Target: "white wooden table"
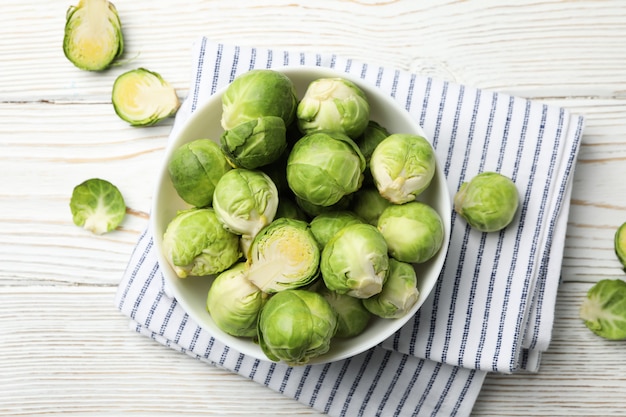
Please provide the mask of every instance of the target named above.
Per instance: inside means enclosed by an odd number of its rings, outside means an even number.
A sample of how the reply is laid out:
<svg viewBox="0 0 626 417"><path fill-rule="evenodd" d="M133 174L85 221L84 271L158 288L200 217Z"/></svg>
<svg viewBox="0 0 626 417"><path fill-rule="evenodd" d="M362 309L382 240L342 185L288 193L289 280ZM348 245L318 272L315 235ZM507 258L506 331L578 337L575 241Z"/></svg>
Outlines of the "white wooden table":
<svg viewBox="0 0 626 417"><path fill-rule="evenodd" d="M588 288L601 278L625 278L613 252L613 233L626 219L626 5L623 0L472 1L356 0L264 0L114 1L123 23L128 63L102 73L81 72L66 60L61 49L66 10L73 0L45 2L30 0L3 0L0 15L0 415L22 416L41 415L233 415L266 416L319 415L305 406L240 377L206 365L168 349L129 330L126 318L115 309L113 297L134 243L148 221L153 184L172 121L150 128L132 128L116 116L110 102L111 85L118 74L140 65L161 73L184 99L188 92L190 43L201 35L226 43L333 52L491 90L501 91L560 105L587 116L587 124L576 172L552 343L538 374L489 375L472 413L476 416L594 416L626 415L626 342L605 342L586 329L578 317L578 308ZM120 186L130 210L120 230L97 237L73 225L68 204L73 187L89 177L103 177Z"/></svg>

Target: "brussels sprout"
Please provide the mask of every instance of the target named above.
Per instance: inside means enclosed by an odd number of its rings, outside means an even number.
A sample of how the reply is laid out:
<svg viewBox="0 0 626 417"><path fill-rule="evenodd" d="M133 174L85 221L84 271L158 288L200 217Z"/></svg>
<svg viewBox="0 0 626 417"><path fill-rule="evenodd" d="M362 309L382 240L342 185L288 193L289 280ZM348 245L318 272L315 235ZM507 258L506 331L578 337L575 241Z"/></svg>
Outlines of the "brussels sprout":
<svg viewBox="0 0 626 417"><path fill-rule="evenodd" d="M416 201L399 205L392 204L381 213L378 222L378 227L388 245L390 255L400 261L412 263L422 263L432 258L442 246L444 238L444 229L443 222L438 212L425 203Z"/></svg>
<svg viewBox="0 0 626 417"><path fill-rule="evenodd" d="M355 193L352 203L352 210L367 223L377 226L379 216L385 208L392 204L391 202L380 195L379 191L375 188L366 187L359 190Z"/></svg>
<svg viewBox="0 0 626 417"><path fill-rule="evenodd" d="M221 224L212 208L192 209L180 211L168 225L164 234L162 244L165 255L178 277L183 278L190 276L205 276L219 273L227 269L240 259L241 255L239 248L239 237L225 229Z"/></svg>
<svg viewBox="0 0 626 417"><path fill-rule="evenodd" d="M293 199L285 197L281 197L279 200L278 208L274 219L283 218L287 218L305 221L309 220L306 214L298 205Z"/></svg>
<svg viewBox="0 0 626 417"><path fill-rule="evenodd" d="M287 183L296 196L314 205L323 206L330 206L340 201L342 197L356 191L362 184L365 161L358 147L349 137L337 132L326 131L312 133L305 136L296 143L289 155L287 163Z"/></svg>
<svg viewBox="0 0 626 417"><path fill-rule="evenodd" d="M258 323L258 330L259 344L266 356L273 361L284 361L290 366L304 365L312 359L328 352L331 340L337 330L337 321L336 314L328 302L318 293L305 290L286 290L272 296L261 311Z"/></svg>
<svg viewBox="0 0 626 417"><path fill-rule="evenodd" d="M257 322L259 314L267 299L267 295L249 281L246 276L247 268L243 261L222 272L216 277L209 290L207 297L207 310L218 327L225 332L233 336L254 337L257 333Z"/></svg>
<svg viewBox="0 0 626 417"><path fill-rule="evenodd" d="M242 123L223 133L220 138L221 147L224 153L234 166L250 169L254 169L271 163L277 160L282 154L287 147L285 125L283 119L276 116L263 116Z"/></svg>
<svg viewBox="0 0 626 417"><path fill-rule="evenodd" d="M209 139L198 139L181 146L174 151L168 164L168 173L174 187L180 197L186 202L197 207L203 207L211 205L215 188L219 180L231 167L218 144Z"/></svg>
<svg viewBox="0 0 626 417"><path fill-rule="evenodd" d="M321 271L324 282L329 289L337 292L358 298L367 298L380 292L387 277L389 264L388 247L381 233L372 225L363 223L346 226L334 235L324 247L321 257Z"/></svg>
<svg viewBox="0 0 626 417"><path fill-rule="evenodd" d="M429 186L435 173L436 165L436 158L434 150L429 142L421 136L408 134L392 134L379 143L373 152L370 161L370 170L375 184L381 195L394 203L400 204L412 201Z"/></svg>
<svg viewBox="0 0 626 417"><path fill-rule="evenodd" d="M67 59L80 69L91 71L99 71L108 68L116 58L122 55L124 46L121 22L114 4L106 0L79 0L78 5L69 7L67 11L63 44L63 50Z"/></svg>
<svg viewBox="0 0 626 417"><path fill-rule="evenodd" d="M347 338L354 337L360 334L364 331L368 324L372 315L365 307L361 299L344 294L340 294L334 291L329 290L322 282L318 287L316 286L314 290L323 296L329 303L337 315L337 330L334 337L341 338Z"/></svg>
<svg viewBox="0 0 626 417"><path fill-rule="evenodd" d="M247 252L247 246L261 229L272 222L275 216L279 201L278 192L275 185L269 176L260 171L235 168L224 174L217 183L213 198L213 206L220 222L231 232L242 236L242 242L244 246L244 252Z"/></svg>
<svg viewBox="0 0 626 417"><path fill-rule="evenodd" d="M117 187L111 183L105 180L97 178L93 178L85 181L74 188L70 201L70 208L72 215L74 224L87 230L95 234L100 235L113 230L121 223L125 216L126 212L126 206L122 195Z"/></svg>
<svg viewBox="0 0 626 417"><path fill-rule="evenodd" d="M305 286L313 282L319 274L320 250L307 222L285 218L278 218L260 231L254 239L251 246L248 261L249 266L248 279L266 293L273 293L289 289L293 289Z"/></svg>
<svg viewBox="0 0 626 417"><path fill-rule="evenodd" d="M580 308L580 317L588 328L597 335L610 340L626 340L626 281L615 279L603 279L594 284L590 289Z"/></svg>
<svg viewBox="0 0 626 417"><path fill-rule="evenodd" d="M320 130L327 130L341 132L352 138L356 138L364 132L369 121L370 107L365 93L355 84L347 79L339 78L321 78L311 82L297 107L297 120L300 130L304 133L309 133Z"/></svg>
<svg viewBox="0 0 626 417"><path fill-rule="evenodd" d="M623 223L617 230L615 234L614 241L614 249L618 259L626 271L626 223Z"/></svg>
<svg viewBox="0 0 626 417"><path fill-rule="evenodd" d="M364 172L364 177L363 184L368 186L375 184L371 173L370 164L371 155L380 142L391 134L382 126L373 120L370 120L363 134L358 138L355 141L359 147L366 161L366 168Z"/></svg>
<svg viewBox="0 0 626 417"><path fill-rule="evenodd" d="M362 219L352 212L348 211L330 211L318 215L311 220L310 225L311 230L321 248L323 248L333 236L343 228L349 225L354 224L363 223Z"/></svg>
<svg viewBox="0 0 626 417"><path fill-rule="evenodd" d="M519 202L518 192L514 182L504 175L494 172L484 172L475 176L468 182L463 182L454 197L454 210L472 227L483 232L492 232L501 230L511 223L516 213Z"/></svg>
<svg viewBox="0 0 626 417"><path fill-rule="evenodd" d="M344 196L336 203L329 206L325 206L317 205L311 203L297 196L295 198L296 203L308 216L313 217L323 213L348 210L351 204L353 193L348 195Z"/></svg>
<svg viewBox="0 0 626 417"><path fill-rule="evenodd" d="M286 127L295 119L297 100L295 86L289 77L282 73L267 69L255 69L247 72L235 78L222 95L222 113L221 124L224 130L230 130L243 123L264 116L276 116L282 118Z"/></svg>
<svg viewBox="0 0 626 417"><path fill-rule="evenodd" d="M115 112L120 118L134 126L150 126L156 124L162 120L175 114L180 106L180 102L173 87L162 78L158 73L142 68L138 68L126 72L118 76L113 84L112 95L112 102Z"/></svg>
<svg viewBox="0 0 626 417"><path fill-rule="evenodd" d="M364 307L370 312L382 318L398 318L403 316L414 306L417 301L419 294L417 287L417 279L415 269L411 264L403 262L390 258L389 263L389 274L381 292L369 298L362 300Z"/></svg>

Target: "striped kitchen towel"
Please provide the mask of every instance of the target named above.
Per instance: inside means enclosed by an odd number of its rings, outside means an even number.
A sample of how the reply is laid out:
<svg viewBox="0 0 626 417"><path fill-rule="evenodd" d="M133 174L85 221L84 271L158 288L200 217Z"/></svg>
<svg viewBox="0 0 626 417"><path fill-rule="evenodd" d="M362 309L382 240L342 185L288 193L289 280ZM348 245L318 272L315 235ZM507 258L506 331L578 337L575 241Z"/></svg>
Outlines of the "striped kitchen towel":
<svg viewBox="0 0 626 417"><path fill-rule="evenodd" d="M401 103L424 129L435 148L446 175L452 197L462 182L483 171L498 171L512 178L520 190L521 206L513 223L501 232L485 234L470 229L463 220L453 214L450 247L438 284L415 317L393 336L375 348L352 358L329 364L292 367L248 357L219 342L192 320L165 289L149 228L141 235L118 289L115 302L120 310L131 319L131 328L170 347L217 366L223 367L293 398L331 416L469 416L487 372L537 371L541 354L550 341L571 190L571 181L583 129L583 118L556 107L508 95L480 90L403 71L347 59L331 54L315 54L215 44L203 37L193 45L192 88L176 117L173 134L197 106L244 71L290 65L326 66L357 76L381 88Z"/></svg>

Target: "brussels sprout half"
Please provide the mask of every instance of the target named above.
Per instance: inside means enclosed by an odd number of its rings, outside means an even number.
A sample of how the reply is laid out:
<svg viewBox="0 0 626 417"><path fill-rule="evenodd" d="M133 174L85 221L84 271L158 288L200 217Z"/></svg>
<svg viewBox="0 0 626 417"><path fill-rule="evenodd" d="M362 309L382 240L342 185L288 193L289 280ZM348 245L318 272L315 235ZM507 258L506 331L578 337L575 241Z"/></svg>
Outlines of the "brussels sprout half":
<svg viewBox="0 0 626 417"><path fill-rule="evenodd" d="M599 281L590 288L580 308L580 317L591 331L597 335L606 339L613 340L626 340L626 281L618 279L604 279Z"/></svg>
<svg viewBox="0 0 626 417"><path fill-rule="evenodd" d="M126 206L122 195L117 187L111 183L105 180L97 178L93 178L85 181L74 188L70 201L70 207L74 224L99 235L112 231L121 223L125 216L126 212Z"/></svg>
<svg viewBox="0 0 626 417"><path fill-rule="evenodd" d="M185 278L189 276L205 276L219 273L227 269L240 259L241 255L239 248L239 237L225 229L219 221L213 208L195 208L181 211L169 223L164 234L162 244L165 256L179 278Z"/></svg>
<svg viewBox="0 0 626 417"><path fill-rule="evenodd" d="M300 288L313 282L319 276L320 250L307 222L286 218L280 218L275 220L257 234L251 245L248 260L249 267L248 279L263 291L269 293L274 293L290 289Z"/></svg>
<svg viewBox="0 0 626 417"><path fill-rule="evenodd" d="M258 323L258 330L259 344L266 356L273 361L284 361L290 366L304 365L312 359L329 351L331 340L337 330L337 319L336 314L326 299L318 293L306 290L298 290L294 289L281 292L274 295L269 299L261 311Z"/></svg>
<svg viewBox="0 0 626 417"><path fill-rule="evenodd" d="M212 283L207 296L207 310L218 327L225 332L233 336L254 337L257 333L257 322L259 314L267 299L267 295L247 280L247 268L245 262L240 262L219 274Z"/></svg>
<svg viewBox="0 0 626 417"><path fill-rule="evenodd" d="M77 6L70 6L67 11L63 44L63 51L68 60L81 70L98 71L108 68L114 60L122 54L124 45L121 24L116 8L112 3L106 0L80 0Z"/></svg>
<svg viewBox="0 0 626 417"><path fill-rule="evenodd" d="M483 172L473 177L470 181L462 183L454 198L454 209L472 228L484 232L493 232L501 230L511 223L516 213L519 202L519 195L514 182L504 175L494 172Z"/></svg>
<svg viewBox="0 0 626 417"><path fill-rule="evenodd" d="M170 116L174 115L180 106L180 101L174 88L157 73L143 68L139 68L125 72L117 77L113 85L112 96L112 101L115 112L122 119L134 126L151 126Z"/></svg>

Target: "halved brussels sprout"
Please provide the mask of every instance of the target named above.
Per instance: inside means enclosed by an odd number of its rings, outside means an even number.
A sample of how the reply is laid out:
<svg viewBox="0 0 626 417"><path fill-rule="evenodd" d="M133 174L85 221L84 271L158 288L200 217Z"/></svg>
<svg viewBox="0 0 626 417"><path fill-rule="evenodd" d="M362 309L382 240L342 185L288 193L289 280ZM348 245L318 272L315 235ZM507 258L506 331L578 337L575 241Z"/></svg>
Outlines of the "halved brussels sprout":
<svg viewBox="0 0 626 417"><path fill-rule="evenodd" d="M257 322L259 314L267 299L267 295L247 279L247 268L245 262L240 262L219 274L211 285L207 297L207 310L218 327L225 332L233 336L254 337L257 333Z"/></svg>
<svg viewBox="0 0 626 417"><path fill-rule="evenodd" d="M626 340L626 281L618 279L604 279L599 281L590 288L580 308L580 316L588 328L597 335L610 340Z"/></svg>
<svg viewBox="0 0 626 417"><path fill-rule="evenodd" d="M106 0L79 0L78 5L69 7L67 11L63 44L63 51L68 60L81 70L96 71L104 70L109 67L115 59L122 55L124 45L121 24L117 11L113 3Z"/></svg>
<svg viewBox="0 0 626 417"><path fill-rule="evenodd" d="M261 311L258 323L258 330L259 344L266 356L273 361L283 361L292 366L304 365L312 359L329 351L332 337L336 334L337 322L336 314L326 299L316 292L304 290L286 290L272 296Z"/></svg>
<svg viewBox="0 0 626 417"><path fill-rule="evenodd" d="M454 209L471 227L483 232L492 232L501 230L511 223L516 213L519 202L518 191L514 182L504 175L494 172L484 172L475 176L468 182L462 183L454 198Z"/></svg>
<svg viewBox="0 0 626 417"><path fill-rule="evenodd" d="M381 213L378 222L378 227L388 245L390 255L400 261L412 263L422 263L432 258L443 245L444 235L444 226L441 218L437 211L425 203L416 201L399 205L392 204Z"/></svg>
<svg viewBox="0 0 626 417"><path fill-rule="evenodd" d="M363 223L362 219L352 212L348 211L330 211L318 215L311 220L310 227L312 232L319 244L321 249L325 246L332 237L343 228L349 225L354 224Z"/></svg>
<svg viewBox="0 0 626 417"><path fill-rule="evenodd" d="M215 188L221 177L232 168L217 143L209 139L198 139L181 146L174 151L168 164L168 172L173 186L181 198L186 202L197 207L205 207L211 205Z"/></svg>
<svg viewBox="0 0 626 417"><path fill-rule="evenodd" d="M290 78L281 72L267 69L255 69L238 76L229 85L222 96L222 113L221 124L224 130L231 130L242 123L265 116L276 116L282 118L286 126L290 125L295 118L297 99L295 87Z"/></svg>
<svg viewBox="0 0 626 417"><path fill-rule="evenodd" d="M213 197L213 207L219 220L227 230L242 236L243 251L246 256L249 245L260 230L272 222L275 216L279 202L278 192L275 185L269 176L260 171L236 168L227 172L221 177L216 186Z"/></svg>
<svg viewBox="0 0 626 417"><path fill-rule="evenodd" d="M373 152L370 161L370 170L375 184L381 195L396 204L400 204L415 200L430 184L435 173L436 165L436 158L434 150L429 142L421 136L408 134L392 134L379 143Z"/></svg>
<svg viewBox="0 0 626 417"><path fill-rule="evenodd" d="M382 234L372 225L363 223L346 226L333 236L323 249L321 257L321 272L326 287L341 294L345 294L358 298L368 298L380 292L387 277L389 265L388 247Z"/></svg>
<svg viewBox="0 0 626 417"><path fill-rule="evenodd" d="M341 338L347 338L354 337L362 333L367 326L372 316L372 314L367 310L363 304L364 300L344 294L340 294L334 291L329 290L321 281L319 285L314 286L314 290L323 296L329 303L337 315L337 330L334 337Z"/></svg>
<svg viewBox="0 0 626 417"><path fill-rule="evenodd" d="M100 235L113 230L121 223L125 216L126 212L126 206L122 195L118 188L108 181L97 178L93 178L85 181L74 188L70 201L70 208L72 215L74 224L87 230L95 234Z"/></svg>
<svg viewBox="0 0 626 417"><path fill-rule="evenodd" d="M190 276L205 276L219 273L231 267L242 255L239 249L239 237L225 229L219 221L213 208L194 208L180 211L168 225L164 234L162 244L165 255L178 277L183 278Z"/></svg>
<svg viewBox="0 0 626 417"><path fill-rule="evenodd" d="M381 292L369 298L362 300L364 307L370 312L382 318L398 318L404 316L414 306L418 299L419 293L417 286L417 277L414 267L408 263L398 261L390 257L389 264L389 274Z"/></svg>
<svg viewBox="0 0 626 417"><path fill-rule="evenodd" d="M115 112L122 119L134 126L151 126L175 114L180 106L180 101L174 88L157 73L143 68L139 68L125 72L118 76L113 84L112 101Z"/></svg>
<svg viewBox="0 0 626 417"><path fill-rule="evenodd" d="M283 153L287 146L285 125L282 118L275 116L263 116L242 123L223 133L220 138L221 147L224 153L234 166L243 168L252 169L267 165L277 160Z"/></svg>
<svg viewBox="0 0 626 417"><path fill-rule="evenodd" d="M305 286L313 282L319 275L320 250L307 222L286 218L280 218L275 220L257 234L251 245L248 261L249 266L248 279L263 291L269 293L274 293L289 289L293 289Z"/></svg>
<svg viewBox="0 0 626 417"><path fill-rule="evenodd" d="M338 132L324 131L309 134L300 139L294 146L289 155L287 166L287 183L296 196L314 205L323 206L330 206L340 201L344 196L352 193L359 189L363 180L363 172L365 168L365 161L357 145L347 136Z"/></svg>
<svg viewBox="0 0 626 417"><path fill-rule="evenodd" d="M312 81L309 85L297 108L297 118L298 126L303 133L309 133L321 130L327 130L340 132L354 139L361 135L366 128L369 121L370 107L365 93L355 84L347 79L339 78L322 78Z"/></svg>

